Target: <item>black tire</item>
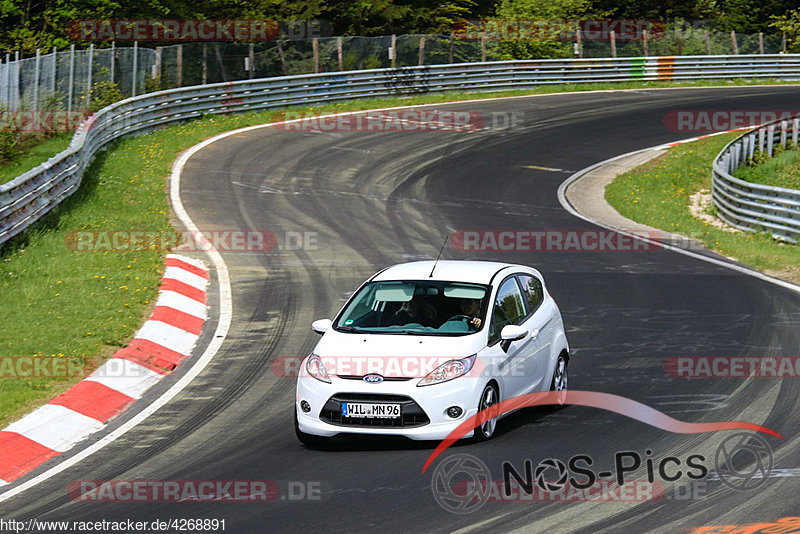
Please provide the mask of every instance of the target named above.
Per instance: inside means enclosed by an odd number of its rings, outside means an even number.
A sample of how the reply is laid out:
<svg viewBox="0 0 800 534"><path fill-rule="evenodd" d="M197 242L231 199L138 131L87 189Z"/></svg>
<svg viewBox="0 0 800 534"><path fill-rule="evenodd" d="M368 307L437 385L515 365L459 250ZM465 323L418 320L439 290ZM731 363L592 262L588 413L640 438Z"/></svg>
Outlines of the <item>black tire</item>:
<svg viewBox="0 0 800 534"><path fill-rule="evenodd" d="M568 359L562 354L558 357L551 382L550 391L563 391L564 395L558 395L559 400L557 405L558 409L565 406L565 399L568 388Z"/></svg>
<svg viewBox="0 0 800 534"><path fill-rule="evenodd" d="M493 382L486 385L478 401L478 410L479 412L499 402L499 391L497 386ZM497 427L497 418L488 421L474 429L474 440L477 442L487 441L493 437L496 433Z"/></svg>
<svg viewBox="0 0 800 534"><path fill-rule="evenodd" d="M296 435L298 439L303 445L311 447L318 447L324 445L328 442L329 438L305 433L300 430L298 420L296 408L295 407L294 418L294 426Z"/></svg>

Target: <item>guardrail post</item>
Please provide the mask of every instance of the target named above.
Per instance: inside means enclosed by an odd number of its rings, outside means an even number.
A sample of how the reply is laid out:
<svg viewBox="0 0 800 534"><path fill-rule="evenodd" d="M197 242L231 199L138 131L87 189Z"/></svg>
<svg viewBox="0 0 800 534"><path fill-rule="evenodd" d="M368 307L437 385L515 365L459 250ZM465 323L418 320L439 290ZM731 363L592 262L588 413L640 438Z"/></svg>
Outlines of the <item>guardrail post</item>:
<svg viewBox="0 0 800 534"><path fill-rule="evenodd" d="M682 55L682 29L679 25L676 29L677 37L677 55Z"/></svg>
<svg viewBox="0 0 800 534"><path fill-rule="evenodd" d="M183 59L183 44L179 44L177 49L176 56L176 67L177 75L176 86L180 88L182 85ZM205 84L205 79L207 64L207 50L205 42L203 46L203 51L204 55L203 58L203 71L204 79L203 84Z"/></svg>
<svg viewBox="0 0 800 534"><path fill-rule="evenodd" d="M783 32L782 37L781 51L785 54L787 51L787 47L786 34L787 33Z"/></svg>
<svg viewBox="0 0 800 534"><path fill-rule="evenodd" d="M254 48L254 44L250 42L248 49L249 67L248 78L253 79L255 75L255 67Z"/></svg>
<svg viewBox="0 0 800 534"><path fill-rule="evenodd" d="M611 53L613 58L617 57L616 43L616 39L615 32L612 30L610 33L610 37Z"/></svg>
<svg viewBox="0 0 800 534"><path fill-rule="evenodd" d="M136 96L137 84L137 79L138 45L138 41L134 41L133 52L132 67L133 65L132 74L132 87L131 96Z"/></svg>
<svg viewBox="0 0 800 534"><path fill-rule="evenodd" d="M94 43L90 43L89 53L89 57L87 69L87 86L86 93L87 91L86 102L86 109L90 109L91 98L92 80L93 55L94 49Z"/></svg>
<svg viewBox="0 0 800 534"><path fill-rule="evenodd" d="M38 125L38 119L37 115L38 107L38 95L39 89L40 71L41 53L39 48L36 49L35 64L34 78L33 91L33 101L34 123L34 129L36 129Z"/></svg>
<svg viewBox="0 0 800 534"><path fill-rule="evenodd" d="M780 141L783 148L786 148L787 140L787 135L788 125L786 120L782 120L781 123Z"/></svg>
<svg viewBox="0 0 800 534"><path fill-rule="evenodd" d="M17 92L19 92L20 84L20 52L15 50L14 73L14 87L17 88ZM20 94L15 94L13 99L12 106L12 110L18 110L20 102Z"/></svg>
<svg viewBox="0 0 800 534"><path fill-rule="evenodd" d="M642 30L643 51L643 54L645 57L649 55L648 50L648 41L647 30Z"/></svg>
<svg viewBox="0 0 800 534"><path fill-rule="evenodd" d="M767 152L770 158L773 156L774 134L774 125L767 126Z"/></svg>
<svg viewBox="0 0 800 534"><path fill-rule="evenodd" d="M339 71L343 71L343 39L340 35L337 39L337 45L338 61ZM421 49L424 49L424 36L422 36L420 45ZM422 51L420 53L420 58L422 58Z"/></svg>
<svg viewBox="0 0 800 534"><path fill-rule="evenodd" d="M762 56L764 53L764 49L763 32L759 32L758 36L759 40L759 52Z"/></svg>
<svg viewBox="0 0 800 534"><path fill-rule="evenodd" d="M739 54L735 30L731 30L731 36L733 51L734 55L738 55Z"/></svg>
<svg viewBox="0 0 800 534"><path fill-rule="evenodd" d="M282 72L284 76L288 75L288 72L286 60L281 40L276 40L276 44L279 56L281 63ZM205 84L205 80L203 83ZM205 66L205 61L204 64Z"/></svg>
<svg viewBox="0 0 800 534"><path fill-rule="evenodd" d="M481 33L481 62L486 62L486 36L485 31Z"/></svg>
<svg viewBox="0 0 800 534"><path fill-rule="evenodd" d="M112 84L114 83L115 75L116 49L115 51L115 41L112 41L110 51L110 70L109 77Z"/></svg>
<svg viewBox="0 0 800 534"><path fill-rule="evenodd" d="M763 153L764 152L765 132L764 128L759 128L758 133L759 138L758 140L758 144L759 152Z"/></svg>
<svg viewBox="0 0 800 534"><path fill-rule="evenodd" d="M314 73L319 73L319 52L318 48L319 40L318 38L313 38L312 41L313 63L314 63Z"/></svg>
<svg viewBox="0 0 800 534"><path fill-rule="evenodd" d="M57 48L55 45L52 50L52 70L51 72L52 76L51 80L50 89L53 97L55 96L56 88L57 64Z"/></svg>
<svg viewBox="0 0 800 534"><path fill-rule="evenodd" d="M3 74L3 92L0 96L2 98L2 102L6 105L9 105L10 95L10 54L7 53L5 56L5 60Z"/></svg>
<svg viewBox="0 0 800 534"><path fill-rule="evenodd" d="M161 73L163 48L157 45L156 50L156 54L155 63L152 70L151 75L153 79L160 78Z"/></svg>
<svg viewBox="0 0 800 534"><path fill-rule="evenodd" d="M710 37L709 33L707 29L704 29L704 37L706 48L707 55L711 55L711 44Z"/></svg>
<svg viewBox="0 0 800 534"><path fill-rule="evenodd" d="M749 143L748 149L749 147L748 159L751 160L753 159L755 148L755 134L748 135Z"/></svg>
<svg viewBox="0 0 800 534"><path fill-rule="evenodd" d="M207 85L207 56L208 58L207 49L207 43L203 43L202 52L202 68L201 81L202 85ZM280 41L277 41L278 48L281 58L283 65L283 56ZM284 74L286 74L285 67L284 68Z"/></svg>
<svg viewBox="0 0 800 534"><path fill-rule="evenodd" d="M454 33L450 33L449 44L449 51L448 62L449 64L453 64L454 60Z"/></svg>
<svg viewBox="0 0 800 534"><path fill-rule="evenodd" d="M74 73L75 47L76 45L72 44L70 46L70 57L69 66L68 87L67 110L70 113L72 106L73 93Z"/></svg>
<svg viewBox="0 0 800 534"><path fill-rule="evenodd" d="M577 54L579 58L583 58L582 47L582 40L581 29L579 25L576 29L576 40Z"/></svg>
<svg viewBox="0 0 800 534"><path fill-rule="evenodd" d="M394 68L396 67L396 56L397 58L396 49L396 34L392 34L391 39L391 50L390 48L391 56L391 67Z"/></svg>
<svg viewBox="0 0 800 534"><path fill-rule="evenodd" d="M792 130L792 142L794 145L795 149L797 149L798 139L798 130L800 130L800 119L796 118L794 118L792 122L793 127Z"/></svg>

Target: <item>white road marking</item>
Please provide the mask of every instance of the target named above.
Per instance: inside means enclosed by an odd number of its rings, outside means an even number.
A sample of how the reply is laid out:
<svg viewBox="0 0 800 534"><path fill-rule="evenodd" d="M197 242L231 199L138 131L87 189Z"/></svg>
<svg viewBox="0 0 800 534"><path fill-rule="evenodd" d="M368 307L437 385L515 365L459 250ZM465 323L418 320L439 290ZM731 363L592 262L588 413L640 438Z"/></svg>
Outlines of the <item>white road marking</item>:
<svg viewBox="0 0 800 534"><path fill-rule="evenodd" d="M166 257L169 259L176 259L186 263L203 270L208 271L207 266L203 262L186 256L175 254L168 254Z"/></svg>
<svg viewBox="0 0 800 534"><path fill-rule="evenodd" d="M60 405L46 404L5 428L5 431L18 433L52 450L64 452L89 435L101 429L104 423Z"/></svg>
<svg viewBox="0 0 800 534"><path fill-rule="evenodd" d="M166 306L201 319L207 319L207 306L200 302L174 291L165 290L161 292L155 306Z"/></svg>
<svg viewBox="0 0 800 534"><path fill-rule="evenodd" d="M151 370L132 361L121 358L112 358L101 366L86 379L103 385L135 399L140 398L147 390L164 377L164 375Z"/></svg>
<svg viewBox="0 0 800 534"><path fill-rule="evenodd" d="M166 268L164 273L163 278L177 280L202 291L205 291L208 282L205 278L178 267L173 267L171 266Z"/></svg>
<svg viewBox="0 0 800 534"><path fill-rule="evenodd" d="M140 330L135 334L134 339L142 339L156 343L171 350L187 356L189 356L199 337L198 335L160 321L148 320Z"/></svg>

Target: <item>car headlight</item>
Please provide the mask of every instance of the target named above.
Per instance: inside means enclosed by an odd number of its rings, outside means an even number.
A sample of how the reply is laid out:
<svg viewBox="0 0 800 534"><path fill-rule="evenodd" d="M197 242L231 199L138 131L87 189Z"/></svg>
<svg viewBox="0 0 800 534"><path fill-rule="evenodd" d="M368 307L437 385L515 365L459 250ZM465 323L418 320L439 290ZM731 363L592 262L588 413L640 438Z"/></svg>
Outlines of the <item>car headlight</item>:
<svg viewBox="0 0 800 534"><path fill-rule="evenodd" d="M306 363L306 369L309 375L320 381L331 384L331 380L325 369L325 368L321 359L318 355L312 354L308 359Z"/></svg>
<svg viewBox="0 0 800 534"><path fill-rule="evenodd" d="M471 369L475 361L477 355L473 355L465 358L447 361L439 366L418 382L417 386L427 386L442 383L456 378L468 373Z"/></svg>

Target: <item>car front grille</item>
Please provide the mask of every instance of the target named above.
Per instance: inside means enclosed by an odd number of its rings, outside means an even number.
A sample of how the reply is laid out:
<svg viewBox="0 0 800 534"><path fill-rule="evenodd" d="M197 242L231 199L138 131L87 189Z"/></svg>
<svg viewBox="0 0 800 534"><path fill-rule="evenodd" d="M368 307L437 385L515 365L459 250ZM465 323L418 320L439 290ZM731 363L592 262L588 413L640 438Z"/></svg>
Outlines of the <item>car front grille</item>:
<svg viewBox="0 0 800 534"><path fill-rule="evenodd" d="M382 377L382 381L386 382L393 381L407 381L412 379L412 377ZM363 380L365 375L337 375L338 378L350 380Z"/></svg>
<svg viewBox="0 0 800 534"><path fill-rule="evenodd" d="M389 394L355 393L338 393L327 401L320 414L320 419L333 425L353 427L404 428L424 426L430 422L429 418L417 403L408 396ZM342 402L400 403L401 407L401 416L397 418L362 418L342 416Z"/></svg>

